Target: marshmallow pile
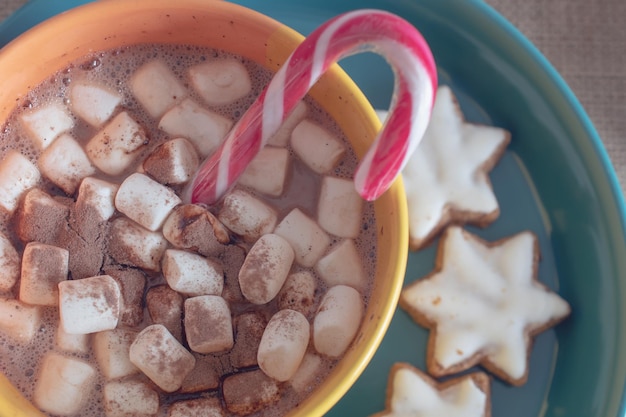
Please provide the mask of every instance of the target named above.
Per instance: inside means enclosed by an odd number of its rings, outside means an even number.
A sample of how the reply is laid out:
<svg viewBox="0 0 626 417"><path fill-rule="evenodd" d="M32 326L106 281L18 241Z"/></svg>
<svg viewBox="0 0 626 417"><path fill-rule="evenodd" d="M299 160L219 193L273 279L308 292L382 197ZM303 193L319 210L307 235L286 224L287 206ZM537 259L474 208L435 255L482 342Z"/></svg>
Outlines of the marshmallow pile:
<svg viewBox="0 0 626 417"><path fill-rule="evenodd" d="M102 403L107 416L157 414L163 393L181 392L192 398L169 405L169 416L186 416L198 409L222 415L221 402L200 393L220 390L228 413L251 414L279 400L284 389L307 394L319 378L349 348L361 325L370 276L358 244L366 208L350 180L338 177L334 172L349 151L343 141L310 117L307 104L301 103L219 206L209 208L184 203L180 196L203 158L213 153L234 122L215 109L253 94L248 69L236 58L208 61L188 68L188 85L158 58L142 65L130 76L129 91L166 139L153 144L148 130L129 107L123 92L91 81L73 81L66 91L68 101L37 106L20 114L19 121L38 152L36 160L12 149L0 163L0 206L15 222L15 240L0 234L0 331L21 344L37 343L37 333L45 324L43 308L58 309L55 344L42 360L33 396L36 406L55 415L78 414L93 394L98 381L104 381ZM291 183L296 169L303 175L318 177L309 191ZM95 133L88 138L75 137L77 123L88 125ZM306 207L278 202L306 198ZM97 366L83 358L92 354Z"/></svg>

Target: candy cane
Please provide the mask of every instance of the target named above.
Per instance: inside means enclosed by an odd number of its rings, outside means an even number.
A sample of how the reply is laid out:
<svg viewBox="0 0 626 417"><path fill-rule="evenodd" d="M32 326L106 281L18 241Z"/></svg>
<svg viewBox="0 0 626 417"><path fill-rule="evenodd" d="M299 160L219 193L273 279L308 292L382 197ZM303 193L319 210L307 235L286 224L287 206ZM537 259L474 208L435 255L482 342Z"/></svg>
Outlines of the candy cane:
<svg viewBox="0 0 626 417"><path fill-rule="evenodd" d="M355 186L359 194L366 200L374 200L387 190L400 172L419 143L428 124L437 85L436 66L429 47L421 35L411 24L399 17L387 12L366 9L345 13L328 21L313 32L297 47L266 88L233 128L219 149L203 163L191 184L191 203L213 204L228 190L311 87L331 65L346 56L365 51L372 51L384 56L395 72L395 87L389 114L380 133L360 163L354 178Z"/></svg>

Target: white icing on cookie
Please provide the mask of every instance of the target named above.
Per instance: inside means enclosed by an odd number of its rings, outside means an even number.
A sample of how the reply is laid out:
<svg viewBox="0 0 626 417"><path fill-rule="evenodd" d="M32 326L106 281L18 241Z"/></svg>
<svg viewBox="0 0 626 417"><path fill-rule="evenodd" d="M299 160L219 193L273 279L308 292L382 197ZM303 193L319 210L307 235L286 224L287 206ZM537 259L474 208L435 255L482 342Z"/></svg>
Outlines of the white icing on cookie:
<svg viewBox="0 0 626 417"><path fill-rule="evenodd" d="M459 365L478 354L514 380L519 380L526 375L530 332L557 322L569 314L570 308L566 301L536 281L536 265L538 253L536 237L530 232L523 232L490 246L458 227L449 227L443 238L440 257L443 261L441 269L425 279L417 281L404 289L401 296L401 304L406 309L424 317L436 327L433 353L435 362L444 369Z"/></svg>
<svg viewBox="0 0 626 417"><path fill-rule="evenodd" d="M434 233L446 223L444 216L447 210L461 214L457 221L472 221L472 214L483 216L490 213L497 213L498 203L491 187L487 173L501 155L509 140L509 133L502 129L488 126L465 123L463 116L450 88L442 85L438 90L430 122L421 143L410 159L402 173L408 201L411 243L414 249L418 248ZM385 115L379 112L379 117Z"/></svg>
<svg viewBox="0 0 626 417"><path fill-rule="evenodd" d="M396 370L393 374L391 394L389 405L390 411L384 416L403 417L431 417L436 416L457 417L481 417L486 415L485 411L488 406L488 395L479 388L471 376L465 376L444 388L439 388L433 380L415 368L404 366Z"/></svg>

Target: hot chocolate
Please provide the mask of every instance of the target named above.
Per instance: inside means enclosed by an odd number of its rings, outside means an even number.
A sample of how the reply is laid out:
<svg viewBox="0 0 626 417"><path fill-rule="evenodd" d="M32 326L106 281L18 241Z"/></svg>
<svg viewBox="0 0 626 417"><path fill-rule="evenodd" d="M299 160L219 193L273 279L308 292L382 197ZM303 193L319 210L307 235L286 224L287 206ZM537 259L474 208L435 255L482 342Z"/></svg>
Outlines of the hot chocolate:
<svg viewBox="0 0 626 417"><path fill-rule="evenodd" d="M3 192L1 230L5 236L3 253L9 268L22 271L4 279L0 309L18 313L2 317L0 324L0 364L3 373L35 404L51 415L96 415L121 413L180 416L197 406L227 415L282 415L297 405L324 379L348 347L361 322L375 268L376 239L373 206L361 201L350 185L357 158L330 117L307 98L253 163L232 191L215 207L184 204L181 193L202 159L208 156L269 80L272 74L257 65L226 52L189 46L141 45L96 54L71 66L33 89L3 126L0 154ZM46 268L37 289L24 285L24 277ZM36 245L45 260L24 256L31 245ZM74 375L73 381L60 383L54 372ZM13 176L16 166L33 174L25 178Z"/></svg>

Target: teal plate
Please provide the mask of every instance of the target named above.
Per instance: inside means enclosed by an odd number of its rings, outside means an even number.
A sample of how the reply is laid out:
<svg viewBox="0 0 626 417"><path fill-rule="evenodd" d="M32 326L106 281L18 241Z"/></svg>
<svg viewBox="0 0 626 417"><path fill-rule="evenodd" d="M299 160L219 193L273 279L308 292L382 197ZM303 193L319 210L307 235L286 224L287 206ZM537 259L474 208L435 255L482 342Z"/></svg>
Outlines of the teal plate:
<svg viewBox="0 0 626 417"><path fill-rule="evenodd" d="M490 175L501 207L501 217L487 229L470 229L487 240L496 240L529 228L539 236L542 253L538 277L572 304L573 315L556 328L540 335L536 340L530 358L530 375L527 385L516 388L494 380L492 387L492 416L621 417L626 414L624 387L626 380L626 309L621 301L626 299L626 255L624 201L614 172L600 140L586 114L568 87L548 62L514 27L483 2L476 0L318 0L314 2L286 0L239 0L241 4L265 13L305 34L330 17L347 10L366 7L386 9L406 18L419 28L431 45L437 62L441 81L452 86L468 120L502 127L512 132L512 141L506 154ZM423 368L427 332L415 324L402 310L398 310L379 350L357 383L327 415L332 416L366 416L383 409L388 372L393 363L402 360ZM393 85L393 73L379 56L363 54L343 60L342 65L362 89L376 108L383 109L388 105ZM81 0L32 0L0 26L0 44L4 44L41 20L87 1ZM434 245L422 251L410 254L406 282L414 281L432 270L435 252Z"/></svg>

